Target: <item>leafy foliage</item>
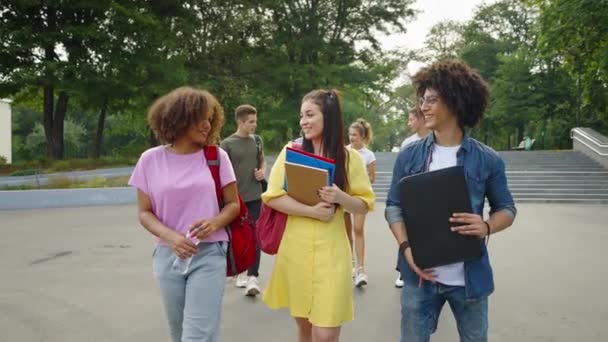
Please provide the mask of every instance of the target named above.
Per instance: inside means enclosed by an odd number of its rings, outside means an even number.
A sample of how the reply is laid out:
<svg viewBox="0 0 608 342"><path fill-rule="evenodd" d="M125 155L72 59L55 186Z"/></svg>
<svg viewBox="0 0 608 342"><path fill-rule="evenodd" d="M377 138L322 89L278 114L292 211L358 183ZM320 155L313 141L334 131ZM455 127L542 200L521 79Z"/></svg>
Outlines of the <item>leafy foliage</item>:
<svg viewBox="0 0 608 342"><path fill-rule="evenodd" d="M14 161L71 157L136 156L154 142L146 123L146 110L153 100L176 86L187 84L206 88L218 97L225 108L227 119L222 135L234 132L233 108L245 102L257 107L259 114L258 132L264 137L268 151L276 151L299 134L298 115L301 97L314 88L337 88L343 92L346 125L360 116L371 122L375 133L374 150L389 150L403 140L407 110L414 106L412 87L403 79L410 61L430 62L449 57L461 58L480 71L491 87L491 104L481 125L471 131L474 136L500 150L516 146L526 133L537 139L537 148L569 148L568 130L578 123L608 132L608 2L588 0L503 0L479 6L469 22L440 22L429 31L423 51L381 51L378 34L405 33L405 24L414 17L413 0L258 0L179 0L168 2L91 0L35 2L18 0L9 2L0 9L0 96L13 98L13 135Z"/></svg>

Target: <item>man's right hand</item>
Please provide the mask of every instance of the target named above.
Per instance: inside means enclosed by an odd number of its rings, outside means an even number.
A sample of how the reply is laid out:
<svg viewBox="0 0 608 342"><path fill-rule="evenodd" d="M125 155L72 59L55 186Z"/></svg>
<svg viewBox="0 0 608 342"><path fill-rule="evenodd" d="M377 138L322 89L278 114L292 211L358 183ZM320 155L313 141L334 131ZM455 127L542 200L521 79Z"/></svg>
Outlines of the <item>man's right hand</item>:
<svg viewBox="0 0 608 342"><path fill-rule="evenodd" d="M407 262L409 266L421 279L433 282L435 282L435 277L436 277L433 269L422 270L415 264L412 253L410 247L409 247L405 249L404 254L405 259Z"/></svg>
<svg viewBox="0 0 608 342"><path fill-rule="evenodd" d="M178 257L182 259L186 259L192 257L197 251L197 246L189 239L185 236L179 233L174 231L171 235L166 241L170 247Z"/></svg>

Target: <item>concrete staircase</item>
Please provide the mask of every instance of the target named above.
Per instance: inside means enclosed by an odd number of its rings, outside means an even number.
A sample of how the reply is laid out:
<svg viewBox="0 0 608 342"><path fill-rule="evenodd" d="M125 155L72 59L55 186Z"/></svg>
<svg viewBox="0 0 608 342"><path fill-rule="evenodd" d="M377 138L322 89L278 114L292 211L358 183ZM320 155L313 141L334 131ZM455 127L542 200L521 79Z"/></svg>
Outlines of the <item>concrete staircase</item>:
<svg viewBox="0 0 608 342"><path fill-rule="evenodd" d="M608 170L581 152L568 150L561 151L505 151L500 153L506 164L509 188L517 202L547 202L570 203L580 202L587 203L608 203ZM376 181L373 185L378 201L385 201L392 174L392 169L397 153L376 153L377 161L376 169L377 173Z"/></svg>

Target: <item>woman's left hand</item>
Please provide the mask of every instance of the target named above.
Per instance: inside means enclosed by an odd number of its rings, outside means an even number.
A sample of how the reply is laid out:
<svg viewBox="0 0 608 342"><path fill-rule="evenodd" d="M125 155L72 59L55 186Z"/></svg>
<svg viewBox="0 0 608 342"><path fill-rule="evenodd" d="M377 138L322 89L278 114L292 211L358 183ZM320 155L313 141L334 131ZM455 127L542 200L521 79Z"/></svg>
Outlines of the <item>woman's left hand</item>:
<svg viewBox="0 0 608 342"><path fill-rule="evenodd" d="M463 235L469 235L476 236L480 238L484 238L488 232L487 226L480 215L469 213L454 213L450 219L450 222L464 224L459 226L450 228L453 231Z"/></svg>
<svg viewBox="0 0 608 342"><path fill-rule="evenodd" d="M331 203L341 203L345 194L336 184L331 185L333 186L326 186L322 188L318 191L319 195L319 196L324 202Z"/></svg>
<svg viewBox="0 0 608 342"><path fill-rule="evenodd" d="M198 239L202 241L208 237L220 228L213 219L204 219L194 224L189 227L189 231L192 237L196 237Z"/></svg>

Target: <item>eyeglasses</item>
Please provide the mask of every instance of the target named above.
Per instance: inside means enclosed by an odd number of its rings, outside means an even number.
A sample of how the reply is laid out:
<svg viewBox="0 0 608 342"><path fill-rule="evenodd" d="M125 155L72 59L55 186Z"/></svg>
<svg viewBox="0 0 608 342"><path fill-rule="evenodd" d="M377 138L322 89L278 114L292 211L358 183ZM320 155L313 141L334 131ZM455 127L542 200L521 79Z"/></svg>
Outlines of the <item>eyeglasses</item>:
<svg viewBox="0 0 608 342"><path fill-rule="evenodd" d="M425 104L432 105L436 104L439 100L439 97L437 96L430 96L426 97L420 97L418 103L419 107L423 107L424 105Z"/></svg>

